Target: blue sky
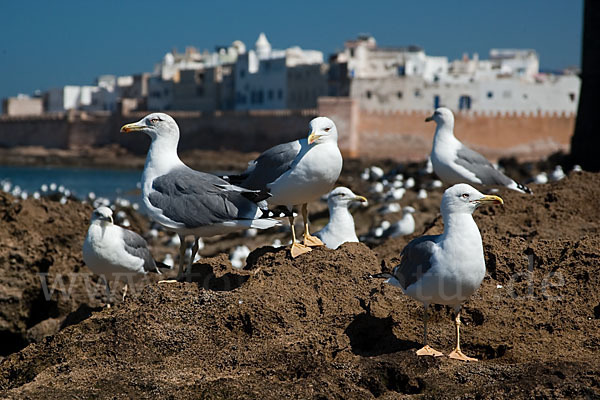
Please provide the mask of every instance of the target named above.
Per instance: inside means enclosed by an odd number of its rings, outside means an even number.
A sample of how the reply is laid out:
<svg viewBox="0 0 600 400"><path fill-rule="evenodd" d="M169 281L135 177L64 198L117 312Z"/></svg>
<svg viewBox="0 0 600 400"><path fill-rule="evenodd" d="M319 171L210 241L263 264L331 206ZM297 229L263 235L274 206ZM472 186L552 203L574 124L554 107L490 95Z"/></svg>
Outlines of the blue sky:
<svg viewBox="0 0 600 400"><path fill-rule="evenodd" d="M342 47L345 40L355 38L358 33L371 33L381 46L421 45L428 54L458 58L465 52L477 52L485 59L490 48L535 48L540 55L542 68L557 69L580 64L583 0L544 0L378 1L374 0L320 1L243 1L231 0L218 2L154 1L135 2L131 1L9 1L0 4L0 98L71 84L92 84L97 75L106 74L122 75L150 71L166 52L175 47L181 51L188 45L211 50L217 45L227 45L238 38L252 48L259 33L264 31L275 49L294 45L323 51L326 55Z"/></svg>

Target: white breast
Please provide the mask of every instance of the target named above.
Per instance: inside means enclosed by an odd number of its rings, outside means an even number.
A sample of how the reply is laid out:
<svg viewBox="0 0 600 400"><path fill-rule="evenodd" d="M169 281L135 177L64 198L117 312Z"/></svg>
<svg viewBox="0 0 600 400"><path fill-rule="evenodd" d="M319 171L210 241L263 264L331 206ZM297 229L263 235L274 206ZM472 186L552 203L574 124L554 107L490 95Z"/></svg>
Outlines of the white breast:
<svg viewBox="0 0 600 400"><path fill-rule="evenodd" d="M342 157L336 144L334 143L323 143L310 148L294 166L290 170L283 174L268 187L273 197L268 199L269 204L274 205L296 205L308 203L317 199L324 194L330 191L337 180L342 168Z"/></svg>

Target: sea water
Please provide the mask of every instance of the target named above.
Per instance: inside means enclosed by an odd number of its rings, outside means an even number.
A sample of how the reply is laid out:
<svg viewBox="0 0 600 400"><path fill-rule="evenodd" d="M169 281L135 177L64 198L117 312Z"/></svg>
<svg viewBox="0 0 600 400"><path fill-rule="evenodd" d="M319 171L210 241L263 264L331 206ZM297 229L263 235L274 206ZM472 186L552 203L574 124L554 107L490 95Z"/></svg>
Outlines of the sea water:
<svg viewBox="0 0 600 400"><path fill-rule="evenodd" d="M63 190L69 190L71 194L81 200L87 199L89 193L94 193L96 197L104 197L113 201L117 198L125 198L132 202L139 202L141 195L140 189L141 170L127 170L67 167L30 167L0 166L0 189L8 189L9 193L17 186L31 196L36 191L43 195L58 191L58 188L62 186ZM42 192L41 186L55 184L57 189L53 191L49 189L46 193Z"/></svg>

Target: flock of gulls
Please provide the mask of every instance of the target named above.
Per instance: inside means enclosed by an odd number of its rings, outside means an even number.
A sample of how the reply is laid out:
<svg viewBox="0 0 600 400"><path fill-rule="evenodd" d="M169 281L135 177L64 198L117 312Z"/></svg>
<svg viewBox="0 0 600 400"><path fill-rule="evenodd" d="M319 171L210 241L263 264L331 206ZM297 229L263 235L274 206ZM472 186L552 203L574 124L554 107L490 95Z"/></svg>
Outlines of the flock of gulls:
<svg viewBox="0 0 600 400"><path fill-rule="evenodd" d="M346 242L358 242L350 205L367 203L367 199L344 187L333 188L342 170L342 156L337 146L338 132L333 121L325 116L312 119L307 138L272 147L250 162L246 171L239 175L222 177L194 170L185 165L178 156L179 128L174 119L165 113L153 113L136 122L121 127L122 133L144 133L151 138L141 182L142 195L141 208L152 221L176 236L179 246L179 267L176 281L181 279L189 272L204 238L236 231L254 232L279 226L288 218L291 230L290 255L296 259L319 245L334 249ZM436 128L430 160L423 173L434 173L441 179L431 182L431 189L451 185L443 194L440 208L445 230L441 235L417 237L402 250L400 264L389 273L375 275L400 288L403 293L422 303L424 307L424 323L423 348L417 351L418 355L439 356L443 354L427 345L427 318L429 304L442 304L455 307L456 347L448 357L465 361L476 361L462 352L460 346L460 312L462 303L479 288L485 274L485 265L481 235L471 213L482 204L504 204L499 196L484 194L474 188L506 187L525 194L532 193L530 189L505 175L481 155L465 146L453 135L454 117L448 108L439 108L425 121L436 121ZM83 247L83 259L93 272L103 277L110 295L109 282L124 274L139 276L169 268L173 261L161 263L154 260L145 239L133 232L114 224L112 210L103 203L94 210ZM407 190L415 187L415 179L398 174L386 177L379 167L370 167L361 174L361 178L372 181L371 195L389 201L377 211L382 215L402 211L404 217L394 224L388 223L374 228L372 235L376 237L393 237L414 233L413 207L401 208L398 202ZM326 195L330 220L324 228L311 234L307 205ZM294 207L300 207L305 229L300 242L294 228ZM426 189L422 187L417 194L420 199L428 197ZM193 239L191 253L186 241L189 237ZM250 250L239 248L239 252L245 257Z"/></svg>

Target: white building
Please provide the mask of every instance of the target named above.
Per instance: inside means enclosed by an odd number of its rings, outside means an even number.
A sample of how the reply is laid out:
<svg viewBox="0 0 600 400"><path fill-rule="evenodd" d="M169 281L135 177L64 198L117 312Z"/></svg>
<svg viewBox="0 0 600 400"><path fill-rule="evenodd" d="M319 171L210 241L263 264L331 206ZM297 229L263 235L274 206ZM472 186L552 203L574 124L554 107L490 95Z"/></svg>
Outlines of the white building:
<svg viewBox="0 0 600 400"><path fill-rule="evenodd" d="M315 50L304 50L298 47L292 47L285 50L274 50L262 32L255 44L255 49L239 55L235 67L234 85L235 91L235 109L239 110L262 109L291 109L312 108L316 107L318 97L327 94L327 86L326 67L323 63L323 53Z"/></svg>
<svg viewBox="0 0 600 400"><path fill-rule="evenodd" d="M427 56L419 46L413 46L394 48L383 48L377 46L375 38L371 36L360 36L357 40L346 41L344 50L334 56L333 63L346 63L349 77L355 79L363 79L384 78L396 76L419 76L430 82L436 81L448 73L448 57L435 57Z"/></svg>
<svg viewBox="0 0 600 400"><path fill-rule="evenodd" d="M95 86L79 86L69 85L61 88L54 88L47 91L45 95L46 112L52 113L59 112L64 112L68 110L80 109L80 108L92 105L92 94L99 89Z"/></svg>
<svg viewBox="0 0 600 400"><path fill-rule="evenodd" d="M418 47L387 49L378 48L374 38L360 36L358 40L346 42L345 49L332 58L332 68L338 84L329 89L331 95L357 97L362 108L374 111L430 111L439 106L446 106L454 111L468 110L492 113L576 113L579 98L580 80L576 75L563 75L543 74L539 73L539 58L535 50L505 49L491 49L489 60L480 60L476 53L471 59L466 55L449 63L446 57L429 57Z"/></svg>

